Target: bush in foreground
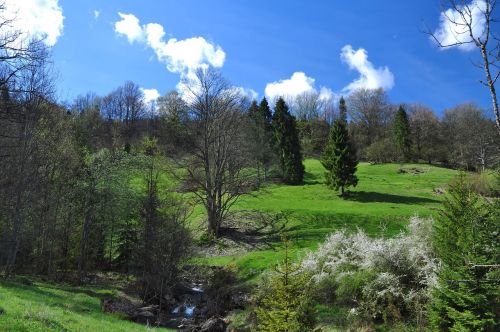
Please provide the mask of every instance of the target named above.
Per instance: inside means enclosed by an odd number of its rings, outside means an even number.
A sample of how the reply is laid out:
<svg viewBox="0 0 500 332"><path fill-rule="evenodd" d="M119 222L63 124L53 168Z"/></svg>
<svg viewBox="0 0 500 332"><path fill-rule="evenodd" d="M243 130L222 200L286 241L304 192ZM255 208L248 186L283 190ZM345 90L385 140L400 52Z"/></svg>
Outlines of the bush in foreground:
<svg viewBox="0 0 500 332"><path fill-rule="evenodd" d="M370 239L362 230L352 235L342 231L332 234L316 252L309 254L302 263L302 270L312 275L316 296L319 300L349 307L351 320L356 320L361 324L371 324L381 322L389 324L402 321L421 326L425 325L425 306L429 301L430 290L436 283L436 274L438 263L431 250L430 242L431 234L431 220L414 217L410 222L408 234L402 234L392 239Z"/></svg>

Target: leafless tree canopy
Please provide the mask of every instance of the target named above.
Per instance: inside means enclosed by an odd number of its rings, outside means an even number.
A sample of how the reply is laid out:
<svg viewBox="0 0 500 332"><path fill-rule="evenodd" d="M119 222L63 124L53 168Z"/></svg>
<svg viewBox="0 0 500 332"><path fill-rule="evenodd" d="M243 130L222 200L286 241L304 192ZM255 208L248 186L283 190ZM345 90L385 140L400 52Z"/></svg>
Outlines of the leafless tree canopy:
<svg viewBox="0 0 500 332"><path fill-rule="evenodd" d="M498 102L495 85L500 75L500 40L498 34L498 17L496 17L497 1L493 0L476 1L470 2L462 0L458 1L452 0L443 1L443 7L448 7L452 9L451 13L444 10L442 13L454 34L455 40L451 42L441 40L437 34L429 29L427 29L427 33L432 37L439 47L445 48L470 44L474 45L480 52L482 63L475 65L484 71L485 80L479 81L489 89L498 133L500 134L500 116ZM477 11L479 12L480 20L484 21L484 30L478 34L477 31L479 22L475 20Z"/></svg>
<svg viewBox="0 0 500 332"><path fill-rule="evenodd" d="M245 158L242 149L243 100L238 91L230 86L219 73L211 69L198 69L195 78L185 82L186 91L192 124L190 128L191 134L194 139L194 153L187 166L187 180L199 201L204 205L207 212L208 224L207 223L208 232L217 236L222 223L230 208L244 192L248 186L248 178L244 173Z"/></svg>

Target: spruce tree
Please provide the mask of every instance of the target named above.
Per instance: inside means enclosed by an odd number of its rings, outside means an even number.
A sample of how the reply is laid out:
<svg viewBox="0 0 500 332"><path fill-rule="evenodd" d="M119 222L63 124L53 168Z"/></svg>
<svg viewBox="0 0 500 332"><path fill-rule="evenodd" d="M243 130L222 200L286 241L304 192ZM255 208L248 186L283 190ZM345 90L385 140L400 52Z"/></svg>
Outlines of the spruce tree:
<svg viewBox="0 0 500 332"><path fill-rule="evenodd" d="M293 332L312 331L315 324L315 312L313 303L309 294L307 286L310 276L300 271L300 267L292 264L289 254L289 244L288 239L283 238L285 249L285 257L281 266L276 266L274 273L270 280L269 291L265 293L256 310L258 325L257 331L274 332Z"/></svg>
<svg viewBox="0 0 500 332"><path fill-rule="evenodd" d="M347 124L347 110L344 98L343 99L342 95L339 101L339 115L340 121L341 121L345 124Z"/></svg>
<svg viewBox="0 0 500 332"><path fill-rule="evenodd" d="M302 163L302 155L298 132L297 130L295 117L291 115L284 100L280 97L276 103L275 110L272 121L282 174L285 182L291 184L298 184L302 183L304 175L304 167Z"/></svg>
<svg viewBox="0 0 500 332"><path fill-rule="evenodd" d="M395 115L394 126L394 132L396 144L400 157L400 161L408 161L410 158L411 149L410 132L410 127L408 117L406 111L401 105Z"/></svg>
<svg viewBox="0 0 500 332"><path fill-rule="evenodd" d="M441 331L498 331L500 327L497 308L500 291L498 284L500 273L498 269L499 249L498 237L499 201L489 203L473 192L466 180L465 175L461 174L456 182L450 188L444 204L444 210L441 217L437 219L434 225L433 243L434 249L441 263L441 267L438 274L438 283L433 292L429 318L434 328Z"/></svg>
<svg viewBox="0 0 500 332"><path fill-rule="evenodd" d="M345 123L341 119L335 121L331 129L330 130L328 142L322 155L321 162L326 170L325 174L326 184L329 188L336 190L341 189L341 194L343 197L345 188L357 185L358 179L355 174L358 162L356 155L356 151L350 139Z"/></svg>
<svg viewBox="0 0 500 332"><path fill-rule="evenodd" d="M262 119L261 121L263 122L265 126L266 132L272 133L272 113L266 98L264 97L259 105L259 110L258 108L260 118Z"/></svg>
<svg viewBox="0 0 500 332"><path fill-rule="evenodd" d="M272 118L272 114L267 102L266 98L263 98L259 106L256 101L253 101L248 111L248 115L250 120L250 126L251 152L256 162L258 184L260 187L261 177L261 168L264 172L264 181L266 181L268 171L275 157L272 126L271 124Z"/></svg>

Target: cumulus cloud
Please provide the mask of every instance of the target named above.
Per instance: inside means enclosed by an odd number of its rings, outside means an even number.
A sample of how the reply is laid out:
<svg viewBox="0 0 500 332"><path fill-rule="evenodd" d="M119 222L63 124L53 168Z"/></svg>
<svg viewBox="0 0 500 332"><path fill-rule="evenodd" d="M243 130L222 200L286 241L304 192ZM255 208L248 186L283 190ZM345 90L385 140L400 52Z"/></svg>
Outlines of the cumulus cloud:
<svg viewBox="0 0 500 332"><path fill-rule="evenodd" d="M333 92L330 88L325 87L321 87L320 91L319 92L319 99L323 101L327 101L329 100L336 99L337 98L337 94Z"/></svg>
<svg viewBox="0 0 500 332"><path fill-rule="evenodd" d="M456 47L464 51L474 50L475 46L470 36L469 29L467 25L471 25L473 36L476 38L482 37L485 32L485 28L486 20L483 14L487 7L485 0L473 0L471 3L462 5L457 5L457 9L466 13L463 17L458 11L452 8L448 9L440 14L440 23L434 34L435 39L431 37L434 42L438 42L444 46Z"/></svg>
<svg viewBox="0 0 500 332"><path fill-rule="evenodd" d="M5 10L2 14L4 20L13 20L8 29L12 31L18 31L22 33L25 40L32 38L43 38L45 43L49 46L55 45L63 30L63 22L64 18L61 6L60 7L57 0L4 0Z"/></svg>
<svg viewBox="0 0 500 332"><path fill-rule="evenodd" d="M164 40L165 32L162 25L155 23L151 23L146 25L144 29L146 37L147 43L155 52L159 61L165 63L169 71L173 72L182 73L195 70L201 67L205 67L209 65L218 68L223 66L225 59L225 53L220 46L214 45L208 42L202 37L195 37L182 40L178 40L175 38L171 38L166 41Z"/></svg>
<svg viewBox="0 0 500 332"><path fill-rule="evenodd" d="M246 97L250 100L256 100L258 97L258 93L254 90L250 88L238 87L234 87L234 90L242 96Z"/></svg>
<svg viewBox="0 0 500 332"><path fill-rule="evenodd" d="M139 19L135 15L131 14L124 14L120 12L118 14L122 20L116 22L114 27L117 34L126 36L129 42L129 43L133 43L137 41L142 41L144 38L144 34L143 29L139 23Z"/></svg>
<svg viewBox="0 0 500 332"><path fill-rule="evenodd" d="M349 93L357 89L363 88L368 89L374 89L381 88L385 90L390 90L394 85L394 76L387 66L383 67L375 68L372 63L368 59L368 54L366 50L362 48L354 50L351 45L345 45L341 51L341 60L347 64L351 70L359 71L360 77L347 85L342 91Z"/></svg>
<svg viewBox="0 0 500 332"><path fill-rule="evenodd" d="M100 11L99 10L95 10L93 11L94 15L94 19L96 20L98 19L100 15Z"/></svg>
<svg viewBox="0 0 500 332"><path fill-rule="evenodd" d="M281 96L287 99L293 99L296 97L305 93L317 93L320 100L325 101L335 99L337 95L330 88L322 87L318 91L315 86L315 79L306 75L304 72L294 72L290 78L268 83L265 88L265 95L271 100Z"/></svg>
<svg viewBox="0 0 500 332"><path fill-rule="evenodd" d="M143 42L155 52L158 60L166 65L167 69L171 72L179 73L183 75L187 75L195 71L196 69L211 66L217 68L222 67L225 61L225 53L222 48L209 42L202 37L195 37L179 40L175 38L165 39L166 34L163 26L157 23L149 23L141 26L139 19L134 14L128 14L118 13L121 20L115 23L115 30L118 34L126 37L130 43L137 42Z"/></svg>
<svg viewBox="0 0 500 332"><path fill-rule="evenodd" d="M265 88L265 93L268 98L272 100L278 97L294 97L301 94L308 92L315 92L314 83L315 79L307 76L304 72L294 72L290 78L268 83Z"/></svg>
<svg viewBox="0 0 500 332"><path fill-rule="evenodd" d="M125 14L119 12L120 20L115 23L115 32L119 35L125 36L131 44L135 42L141 43L149 47L154 51L159 62L164 63L168 71L180 74L181 81L177 86L178 90L183 96L186 89L182 81L186 79L193 78L197 69L211 67L220 68L224 65L226 54L221 47L210 42L201 36L184 39L170 38L165 38L166 34L164 27L160 24L156 23L150 23L141 25L139 20L134 14ZM244 93L250 97L256 95L255 91L245 88L241 88Z"/></svg>
<svg viewBox="0 0 500 332"><path fill-rule="evenodd" d="M144 102L149 105L152 102L156 102L156 101L160 96L160 94L158 90L153 88L154 89L149 89L143 88L141 87L140 89L142 92L144 96Z"/></svg>

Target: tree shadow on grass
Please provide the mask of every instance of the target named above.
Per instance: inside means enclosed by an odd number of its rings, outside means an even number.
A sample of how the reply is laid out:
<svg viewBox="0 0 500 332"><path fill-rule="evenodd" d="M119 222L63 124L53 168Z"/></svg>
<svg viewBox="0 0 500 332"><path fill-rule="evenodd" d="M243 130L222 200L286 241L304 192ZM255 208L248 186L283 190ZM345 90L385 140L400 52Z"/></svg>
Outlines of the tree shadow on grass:
<svg viewBox="0 0 500 332"><path fill-rule="evenodd" d="M321 177L316 174L311 173L309 172L305 172L303 181L304 185L313 185L322 183L321 181Z"/></svg>
<svg viewBox="0 0 500 332"><path fill-rule="evenodd" d="M348 200L356 201L364 203L377 202L385 203L408 204L416 204L437 203L441 202L438 200L428 198L412 196L406 196L374 192L357 191L347 193L344 198Z"/></svg>

